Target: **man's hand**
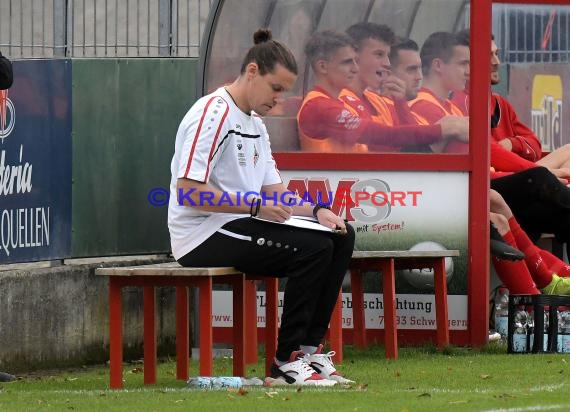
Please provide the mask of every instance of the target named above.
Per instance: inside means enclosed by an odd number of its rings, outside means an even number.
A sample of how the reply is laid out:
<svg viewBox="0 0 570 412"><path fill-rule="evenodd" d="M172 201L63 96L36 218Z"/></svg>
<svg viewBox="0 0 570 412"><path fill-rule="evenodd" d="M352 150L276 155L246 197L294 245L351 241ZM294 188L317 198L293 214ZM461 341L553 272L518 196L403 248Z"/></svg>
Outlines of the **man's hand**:
<svg viewBox="0 0 570 412"><path fill-rule="evenodd" d="M342 218L341 218L328 209L322 208L317 211L317 218L320 224L321 224L332 229L339 229L341 234L346 234L347 232L346 226Z"/></svg>
<svg viewBox="0 0 570 412"><path fill-rule="evenodd" d="M395 100L404 100L406 97L406 86L404 81L392 74L387 74L382 81L381 90L381 94L390 97Z"/></svg>
<svg viewBox="0 0 570 412"><path fill-rule="evenodd" d="M268 204L268 201L265 205L262 200L257 216L263 219L279 222L281 223L289 219L292 215L293 211L292 207L280 203L276 204Z"/></svg>
<svg viewBox="0 0 570 412"><path fill-rule="evenodd" d="M461 116L445 116L438 121L437 124L440 124L442 129L442 134L444 138L456 138L461 141L467 143L469 140L469 118Z"/></svg>
<svg viewBox="0 0 570 412"><path fill-rule="evenodd" d="M508 138L506 138L499 141L498 142L499 146L500 145L508 151L512 151L512 147L513 148L511 140Z"/></svg>

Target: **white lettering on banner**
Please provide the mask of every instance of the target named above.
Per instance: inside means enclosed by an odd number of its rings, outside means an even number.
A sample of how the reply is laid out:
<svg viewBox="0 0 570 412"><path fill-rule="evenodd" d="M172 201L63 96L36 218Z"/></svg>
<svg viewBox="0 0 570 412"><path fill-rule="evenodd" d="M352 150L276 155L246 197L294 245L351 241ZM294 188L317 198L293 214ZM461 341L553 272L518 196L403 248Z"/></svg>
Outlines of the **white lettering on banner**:
<svg viewBox="0 0 570 412"><path fill-rule="evenodd" d="M436 330L435 300L433 295L398 294L396 298L396 320L398 329L415 329ZM228 291L213 291L213 310L212 321L213 327L232 327L232 293ZM384 329L384 319L383 294L364 293L365 324L367 329ZM449 295L448 299L449 325L450 330L467 330L467 295ZM352 295L348 293L342 293L342 324L344 329L352 329L353 325L352 302ZM265 327L265 292L257 292L257 327ZM283 293L280 291L278 312L279 320L282 313Z"/></svg>
<svg viewBox="0 0 570 412"><path fill-rule="evenodd" d="M36 207L34 208L9 209L1 210L0 221L0 250L9 256L11 251L20 248L31 248L36 247L49 246L50 242L50 207Z"/></svg>
<svg viewBox="0 0 570 412"><path fill-rule="evenodd" d="M6 165L5 162L6 151L2 150L0 153L0 196L4 196L21 193L27 193L31 192L32 186L32 165L26 161L23 165L22 163L23 153L23 145L21 145L19 155L19 165Z"/></svg>
<svg viewBox="0 0 570 412"><path fill-rule="evenodd" d="M50 246L50 207L26 207L28 208L0 209L0 251L9 256L14 249ZM19 151L18 164L14 165L6 164L6 150L0 151L0 197L9 195L30 193L32 189L32 174L33 166L28 162L23 162L24 154L24 145L22 144Z"/></svg>
<svg viewBox="0 0 570 412"><path fill-rule="evenodd" d="M547 95L543 97L541 108L539 109L531 109L531 128L539 138L545 150L552 151L560 147L562 139L562 120L563 118L562 99L557 99Z"/></svg>

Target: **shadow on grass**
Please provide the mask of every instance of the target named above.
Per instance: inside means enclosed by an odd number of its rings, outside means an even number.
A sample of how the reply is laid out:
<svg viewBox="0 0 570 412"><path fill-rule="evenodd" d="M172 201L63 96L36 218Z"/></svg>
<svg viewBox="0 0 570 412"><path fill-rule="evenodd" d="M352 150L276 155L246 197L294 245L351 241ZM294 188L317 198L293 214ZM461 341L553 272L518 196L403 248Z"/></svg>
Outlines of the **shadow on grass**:
<svg viewBox="0 0 570 412"><path fill-rule="evenodd" d="M499 341L490 343L479 348L464 347L449 345L441 350L438 349L436 345L429 343L422 346L402 347L398 348L399 359L411 359L419 357L417 356L440 355L457 357L464 356L471 356L474 354L482 354L503 355L507 354L507 347L505 342ZM355 359L374 358L378 357L385 358L385 347L377 345L375 346L370 346L364 349L359 349L348 345L344 347L344 359Z"/></svg>

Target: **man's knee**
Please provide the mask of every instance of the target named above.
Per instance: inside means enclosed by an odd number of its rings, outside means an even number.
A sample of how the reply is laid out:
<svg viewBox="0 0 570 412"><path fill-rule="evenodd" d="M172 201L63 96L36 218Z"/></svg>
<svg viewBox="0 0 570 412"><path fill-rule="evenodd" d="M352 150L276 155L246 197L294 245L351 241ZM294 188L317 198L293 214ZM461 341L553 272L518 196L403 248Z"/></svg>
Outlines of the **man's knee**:
<svg viewBox="0 0 570 412"><path fill-rule="evenodd" d="M518 173L521 173L530 179L534 179L534 182L538 183L551 181L558 184L559 182L555 175L551 172L545 167L542 166L538 167L534 167ZM532 184L532 180L528 182Z"/></svg>
<svg viewBox="0 0 570 412"><path fill-rule="evenodd" d="M510 217L512 214L512 212L506 201L504 199L499 193L494 190L490 190L490 211L504 216Z"/></svg>
<svg viewBox="0 0 570 412"><path fill-rule="evenodd" d="M503 201L502 197L500 193L493 189L490 189L489 193L489 197L491 202L499 202Z"/></svg>
<svg viewBox="0 0 570 412"><path fill-rule="evenodd" d="M503 235L509 231L510 229L509 224L507 219L504 215L497 213L490 212L490 219L491 221L495 226L501 235Z"/></svg>
<svg viewBox="0 0 570 412"><path fill-rule="evenodd" d="M347 232L345 236L348 238L346 239L350 239L354 240L355 238L355 231L353 227L349 224L347 222L346 226Z"/></svg>
<svg viewBox="0 0 570 412"><path fill-rule="evenodd" d="M332 239L328 236L322 236L321 232L317 232L313 235L309 236L304 236L302 240L302 245L300 249L306 252L305 255L312 259L313 259L315 255L320 257L331 256L334 250L334 243Z"/></svg>
<svg viewBox="0 0 570 412"><path fill-rule="evenodd" d="M346 230L347 230L346 234L342 235L340 235L342 240L342 245L353 250L355 241L355 231L353 227L349 224L346 224Z"/></svg>

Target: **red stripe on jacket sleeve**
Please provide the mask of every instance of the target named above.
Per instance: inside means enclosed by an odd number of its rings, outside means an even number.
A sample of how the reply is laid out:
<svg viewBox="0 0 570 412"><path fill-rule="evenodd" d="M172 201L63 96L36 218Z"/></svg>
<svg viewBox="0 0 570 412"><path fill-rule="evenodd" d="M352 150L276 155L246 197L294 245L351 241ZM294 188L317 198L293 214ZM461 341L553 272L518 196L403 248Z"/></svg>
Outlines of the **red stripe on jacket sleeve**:
<svg viewBox="0 0 570 412"><path fill-rule="evenodd" d="M212 157L214 151L217 146L217 142L219 138L220 132L229 111L229 106L226 105L226 109L219 124L216 134L213 140L213 143L210 150L208 157L208 163L206 169L205 181L208 181L208 179Z"/></svg>
<svg viewBox="0 0 570 412"><path fill-rule="evenodd" d="M187 162L187 167L184 176L187 177L191 167L191 163L195 149L198 139L198 137L201 131L204 119L211 103L217 96L212 96L205 106L195 135L193 144L189 154Z"/></svg>

